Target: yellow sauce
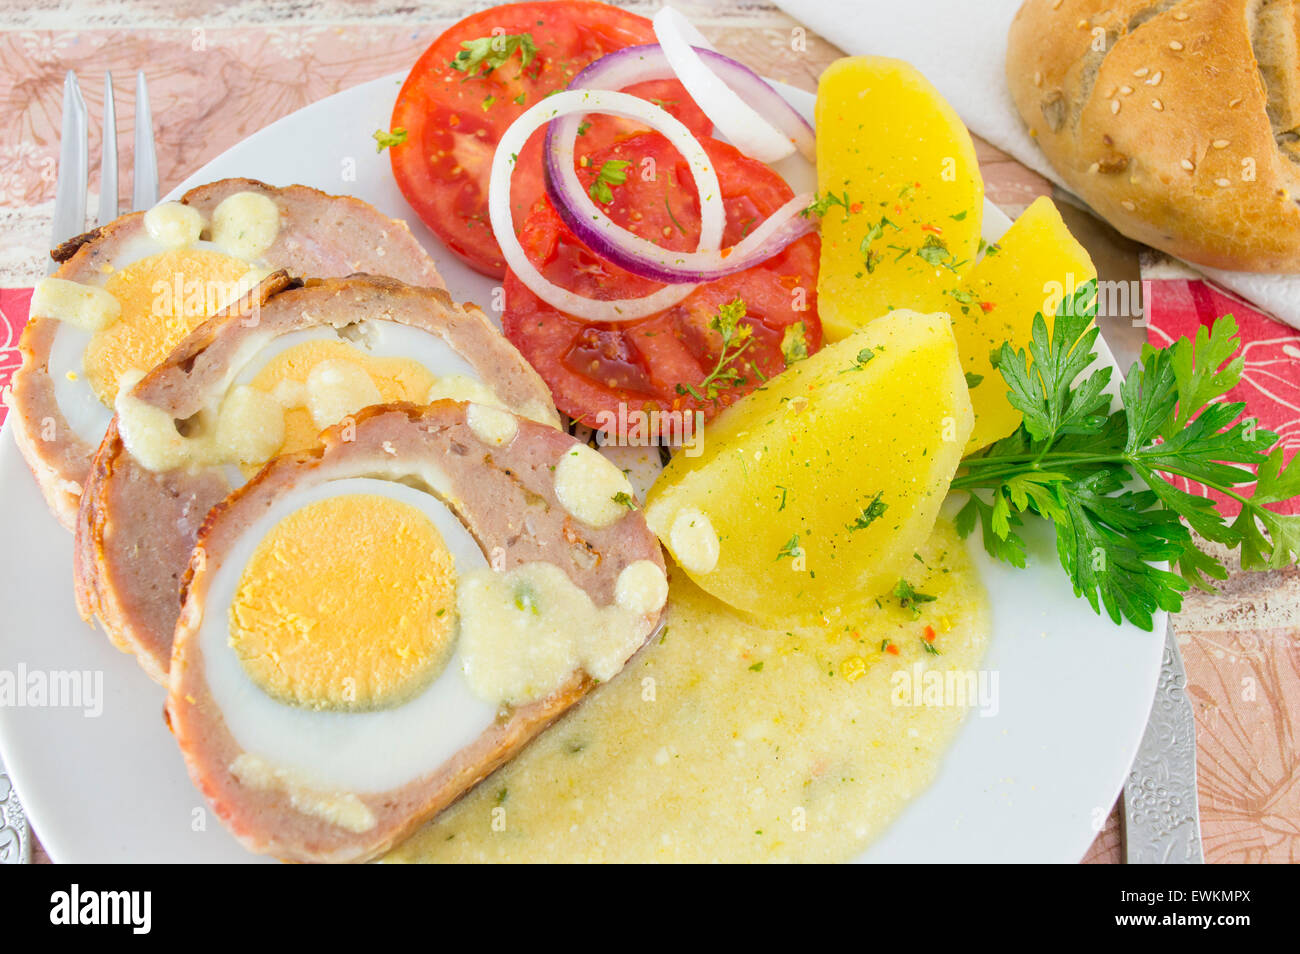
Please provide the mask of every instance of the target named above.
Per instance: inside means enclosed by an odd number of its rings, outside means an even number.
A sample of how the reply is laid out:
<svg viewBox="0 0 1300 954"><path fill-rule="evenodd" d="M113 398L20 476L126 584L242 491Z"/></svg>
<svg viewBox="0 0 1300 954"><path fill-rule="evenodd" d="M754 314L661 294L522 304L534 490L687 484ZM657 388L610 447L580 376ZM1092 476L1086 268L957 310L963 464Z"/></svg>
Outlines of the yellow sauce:
<svg viewBox="0 0 1300 954"><path fill-rule="evenodd" d="M493 446L503 446L513 440L518 428L515 416L501 409L487 405L472 403L466 409L466 421L471 430L480 441Z"/></svg>
<svg viewBox="0 0 1300 954"><path fill-rule="evenodd" d="M205 224L203 217L197 209L179 202L165 202L155 206L145 213L144 224L148 235L161 244L170 248L180 248L188 246L199 240Z"/></svg>
<svg viewBox="0 0 1300 954"><path fill-rule="evenodd" d="M284 436L272 453L292 453L318 445L319 431L370 404L400 401L419 401L436 380L432 372L414 358L374 356L345 341L317 340L296 344L277 355L263 367L251 381L252 387L274 398L283 410ZM266 458L245 467L245 475L251 476Z"/></svg>
<svg viewBox="0 0 1300 954"><path fill-rule="evenodd" d="M257 259L273 245L280 231L280 214L277 204L265 194L251 192L240 192L227 197L214 209L210 229L211 241L233 255L246 259Z"/></svg>
<svg viewBox="0 0 1300 954"><path fill-rule="evenodd" d="M54 277L45 277L38 282L33 292L29 309L32 316L58 319L87 332L97 332L117 321L121 313L121 304L114 296L101 288Z"/></svg>
<svg viewBox="0 0 1300 954"><path fill-rule="evenodd" d="M362 833L374 827L377 821L372 811L353 793L326 791L314 785L293 770L275 766L255 755L246 752L240 754L229 767L229 771L242 784L254 789L283 791L287 793L294 809L356 833Z"/></svg>
<svg viewBox="0 0 1300 954"><path fill-rule="evenodd" d="M564 454L554 469L556 495L561 505L580 522L598 528L607 527L626 515L628 507L634 499L634 492L626 475L610 460L591 447L579 444Z"/></svg>
<svg viewBox="0 0 1300 954"><path fill-rule="evenodd" d="M115 406L121 439L135 460L147 469L156 472L182 467L266 461L284 441L284 424L280 407L273 398L250 386L238 386L228 393L217 410L200 412L197 433L191 436L181 434L170 414L133 396L132 390L143 375L133 369L123 375Z"/></svg>
<svg viewBox="0 0 1300 954"><path fill-rule="evenodd" d="M526 562L505 573L486 568L463 574L457 584L457 612L460 622L459 640L467 682L479 697L497 703L520 704L543 698L558 689L579 667L597 680L608 680L617 674L641 642L637 635L644 632L642 614L660 610L668 592L662 569L646 560L623 569L616 588L622 598L613 604L600 607L558 567L548 562ZM661 580L658 592L646 578L657 574Z"/></svg>
<svg viewBox="0 0 1300 954"><path fill-rule="evenodd" d="M667 630L619 673L509 764L387 856L395 862L840 861L854 858L933 777L942 755L969 709L956 705L922 704L898 687L901 673L914 674L917 663L931 671L977 672L985 649L989 617L986 595L952 526L941 521L906 579L917 591L937 597L922 605L919 619L890 596L851 628L760 629L698 588L679 569L672 572ZM922 633L932 626L940 656L925 652ZM880 650L886 638L899 648L898 656Z"/></svg>

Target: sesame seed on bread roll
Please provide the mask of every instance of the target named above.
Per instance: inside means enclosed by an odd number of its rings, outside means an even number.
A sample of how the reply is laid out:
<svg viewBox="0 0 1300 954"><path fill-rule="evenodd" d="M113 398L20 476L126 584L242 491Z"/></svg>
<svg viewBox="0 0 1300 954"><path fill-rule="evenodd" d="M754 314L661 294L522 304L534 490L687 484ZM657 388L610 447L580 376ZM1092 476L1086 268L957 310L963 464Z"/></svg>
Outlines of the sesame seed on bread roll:
<svg viewBox="0 0 1300 954"><path fill-rule="evenodd" d="M1300 8L1298 0L1025 0L1009 33L1007 77L1019 113L1066 184L1125 235L1191 262L1217 268L1276 273L1300 272L1300 58L1297 54Z"/></svg>

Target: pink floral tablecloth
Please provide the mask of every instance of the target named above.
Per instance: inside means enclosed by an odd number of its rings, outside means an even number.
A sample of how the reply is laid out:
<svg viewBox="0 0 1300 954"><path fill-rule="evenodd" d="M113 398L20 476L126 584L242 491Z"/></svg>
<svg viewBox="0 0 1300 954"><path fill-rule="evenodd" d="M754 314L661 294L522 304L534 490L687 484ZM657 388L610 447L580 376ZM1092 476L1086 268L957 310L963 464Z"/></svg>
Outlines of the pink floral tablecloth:
<svg viewBox="0 0 1300 954"><path fill-rule="evenodd" d="M6 234L0 249L0 389L19 363L18 342L33 282L44 272L56 167L62 79L66 69L78 71L92 118L91 157L98 157L103 70L115 74L121 137L129 145L134 71L143 68L148 75L158 143L159 172L164 193L200 165L270 122L331 93L409 66L445 22L170 28L166 29L12 30L0 33L0 219ZM1300 709L1300 572L1292 568L1267 574L1235 574L1216 594L1192 594L1173 624L1183 649L1199 730L1200 793L1207 858L1212 861L1300 861L1300 745L1294 720ZM1300 444L1300 334L1197 281L1167 280L1152 283L1148 300L1149 340L1159 346L1228 311L1236 315L1246 344L1247 373L1232 398L1245 400L1262 425L1281 433L1293 452ZM736 52L763 72L805 87L839 51L818 37L810 37L807 50L793 57L785 39L792 23L774 10L733 1L722 3L705 29L724 51ZM989 195L1015 213L1046 185L1011 161L982 147ZM1119 857L1119 832L1113 812L1087 859L1111 862ZM92 210L99 185L92 173ZM122 183L122 195L130 195L129 174Z"/></svg>

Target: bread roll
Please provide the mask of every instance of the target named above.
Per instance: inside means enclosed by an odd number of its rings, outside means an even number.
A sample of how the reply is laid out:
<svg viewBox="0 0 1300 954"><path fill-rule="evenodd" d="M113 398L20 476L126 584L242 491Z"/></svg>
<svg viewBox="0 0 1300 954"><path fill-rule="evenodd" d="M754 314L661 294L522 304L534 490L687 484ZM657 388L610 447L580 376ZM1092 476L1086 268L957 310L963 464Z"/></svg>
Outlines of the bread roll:
<svg viewBox="0 0 1300 954"><path fill-rule="evenodd" d="M1268 272L1300 272L1300 57L1300 0L1026 0L1010 30L1006 73L1014 101L1030 131L1067 184L1124 234L1192 262L1220 268Z"/></svg>

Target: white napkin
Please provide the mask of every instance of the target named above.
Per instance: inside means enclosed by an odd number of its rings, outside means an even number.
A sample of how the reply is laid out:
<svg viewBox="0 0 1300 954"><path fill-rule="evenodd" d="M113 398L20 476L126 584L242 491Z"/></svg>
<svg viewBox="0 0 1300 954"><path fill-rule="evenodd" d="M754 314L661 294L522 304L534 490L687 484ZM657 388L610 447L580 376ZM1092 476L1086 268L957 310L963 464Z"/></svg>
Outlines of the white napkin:
<svg viewBox="0 0 1300 954"><path fill-rule="evenodd" d="M1008 28L1022 0L819 0L774 0L791 16L850 53L884 55L906 60L916 66L950 102L973 132L1064 188L1064 184L1027 133L1014 107L1005 79L1005 62ZM1199 271L1292 326L1300 328L1300 276L1234 272L1192 266Z"/></svg>

